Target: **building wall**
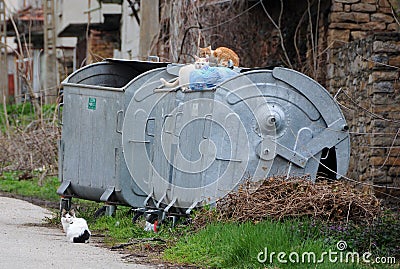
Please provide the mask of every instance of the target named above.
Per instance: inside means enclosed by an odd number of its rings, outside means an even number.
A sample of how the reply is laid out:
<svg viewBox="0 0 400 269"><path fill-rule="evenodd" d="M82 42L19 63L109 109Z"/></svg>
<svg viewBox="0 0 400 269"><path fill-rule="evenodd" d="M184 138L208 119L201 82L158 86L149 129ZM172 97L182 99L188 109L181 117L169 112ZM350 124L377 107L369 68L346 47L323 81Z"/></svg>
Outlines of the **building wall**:
<svg viewBox="0 0 400 269"><path fill-rule="evenodd" d="M106 58L114 58L114 50L119 50L119 44L120 40L118 31L110 31L90 30L90 33L88 43L87 60L87 64L95 62L101 61Z"/></svg>
<svg viewBox="0 0 400 269"><path fill-rule="evenodd" d="M353 179L382 187L374 187L376 195L387 198L387 202L396 202L397 200L386 197L383 193L399 196L400 191L394 188L400 188L400 94L399 72L400 64L400 36L398 32L399 26L393 16L390 3L386 1L364 0L333 0L331 13L329 14L328 43L330 47L327 52L326 88L339 100L350 127L352 146L350 167L348 177Z"/></svg>
<svg viewBox="0 0 400 269"><path fill-rule="evenodd" d="M124 59L139 59L139 39L140 27L137 22L127 1L123 1L122 7L121 42L121 53L120 57ZM139 17L140 15L140 9L139 11Z"/></svg>
<svg viewBox="0 0 400 269"><path fill-rule="evenodd" d="M6 4L8 10L11 11L15 12L16 11L22 9L26 7L31 6L34 8L37 8L42 6L42 1L40 0L5 0L5 4Z"/></svg>
<svg viewBox="0 0 400 269"><path fill-rule="evenodd" d="M90 17L90 23L104 23L104 14L121 14L121 6L117 4L104 4L100 6L99 2L94 0L55 0L55 13L57 29L57 35L63 31L72 24L78 25L81 24L87 24Z"/></svg>
<svg viewBox="0 0 400 269"><path fill-rule="evenodd" d="M15 99L15 94L16 82L17 84L15 73L16 75L15 58L14 53L10 50L8 51L7 60L8 82L8 97L10 101L14 101Z"/></svg>

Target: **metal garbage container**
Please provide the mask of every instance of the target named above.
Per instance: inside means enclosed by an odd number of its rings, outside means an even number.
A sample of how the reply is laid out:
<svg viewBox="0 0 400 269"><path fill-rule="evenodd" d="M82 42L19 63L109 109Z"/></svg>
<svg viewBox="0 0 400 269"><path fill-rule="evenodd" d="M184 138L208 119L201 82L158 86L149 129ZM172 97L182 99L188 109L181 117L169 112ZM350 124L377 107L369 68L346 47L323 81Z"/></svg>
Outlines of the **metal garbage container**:
<svg viewBox="0 0 400 269"><path fill-rule="evenodd" d="M160 78L168 80L176 78L182 65L133 61L106 60L83 68L70 75L63 83L64 89L63 123L59 154L59 176L62 183L57 191L63 198L61 207L70 207L70 197L75 197L112 204L121 204L152 211L162 218L167 214L189 214L193 208L211 204L236 188L246 177L256 181L275 175L296 176L309 175L312 181L322 174L333 179L339 178L347 173L350 155L350 139L346 121L337 103L323 87L310 78L296 71L284 68L264 69L236 69L237 74L212 87L198 90L189 90L181 85L173 88L162 87Z"/></svg>
<svg viewBox="0 0 400 269"><path fill-rule="evenodd" d="M133 179L148 196L145 201L146 207L159 209L165 212L175 212L188 213L195 207L213 203L236 188L246 177L256 181L275 175L298 176L309 175L313 181L320 171L330 174L330 178L339 178L347 172L350 155L350 148L348 128L346 121L337 103L323 87L310 78L296 71L283 68L275 68L271 70L246 70L210 89L182 91L179 87L156 90L157 84L143 84L134 94L127 109L122 130L122 143L126 164Z"/></svg>
<svg viewBox="0 0 400 269"><path fill-rule="evenodd" d="M146 74L150 77L160 71L154 71L166 66L166 63L160 63L136 61L112 60L111 59L83 67L72 74L61 83L64 89L62 119L62 134L59 146L59 177L61 184L56 193L62 196L61 207L66 208L70 207L70 201L72 197L95 201L101 201L113 204L121 204L133 206L142 206L146 196L131 178L125 164L122 153L121 134L122 125L127 103L126 98L130 99L139 83L148 80Z"/></svg>

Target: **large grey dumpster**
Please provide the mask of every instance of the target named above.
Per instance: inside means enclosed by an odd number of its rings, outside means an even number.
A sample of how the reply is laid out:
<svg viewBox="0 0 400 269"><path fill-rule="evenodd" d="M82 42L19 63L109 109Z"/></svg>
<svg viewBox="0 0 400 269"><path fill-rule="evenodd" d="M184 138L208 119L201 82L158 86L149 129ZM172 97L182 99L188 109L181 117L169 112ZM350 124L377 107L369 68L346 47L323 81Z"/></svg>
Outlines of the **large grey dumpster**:
<svg viewBox="0 0 400 269"><path fill-rule="evenodd" d="M145 195L131 178L126 167L122 153L121 138L122 124L127 104L126 98L130 99L139 83L144 82L153 76L152 72L159 73L159 69L167 64L148 62L108 60L89 65L73 73L62 83L64 90L62 134L59 147L59 177L62 183L56 192L66 198L76 197L89 200L136 206L142 206Z"/></svg>
<svg viewBox="0 0 400 269"><path fill-rule="evenodd" d="M309 175L314 181L318 174L333 178L339 178L347 172L350 154L349 132L345 119L337 103L323 87L310 78L296 71L283 68L276 68L272 70L237 70L237 75L210 88L194 91L177 88L161 88L160 77L168 80L176 78L182 65L159 63L108 60L104 62L91 65L77 71L64 81L64 101L62 138L60 144L60 178L62 182L58 192L61 196L80 198L155 210L166 213L189 213L192 208L213 203L235 188L247 177L255 181L274 175Z"/></svg>
<svg viewBox="0 0 400 269"><path fill-rule="evenodd" d="M272 70L260 70L243 72L213 88L199 91L181 91L180 88L155 90L157 84L143 84L135 93L126 111L122 132L124 155L129 171L133 179L147 195L146 206L158 208L168 212L172 210L181 210L189 212L194 207L214 202L236 187L239 182L248 177L255 181L274 175L298 176L309 175L314 181L319 170L329 174L331 178L339 178L347 172L349 162L350 148L348 129L345 119L337 103L323 87L308 77L293 70L282 68L276 68Z"/></svg>

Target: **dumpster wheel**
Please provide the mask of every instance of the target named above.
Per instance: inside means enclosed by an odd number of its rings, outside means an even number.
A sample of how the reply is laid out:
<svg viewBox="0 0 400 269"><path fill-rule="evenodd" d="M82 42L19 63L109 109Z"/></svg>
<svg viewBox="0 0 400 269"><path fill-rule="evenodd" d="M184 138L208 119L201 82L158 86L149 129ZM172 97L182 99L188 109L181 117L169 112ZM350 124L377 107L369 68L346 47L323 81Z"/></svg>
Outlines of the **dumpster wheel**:
<svg viewBox="0 0 400 269"><path fill-rule="evenodd" d="M60 216L62 216L62 211L64 210L69 211L71 208L71 202L72 198L68 197L69 198L63 197L61 197L60 200Z"/></svg>
<svg viewBox="0 0 400 269"><path fill-rule="evenodd" d="M140 219L141 220L142 215L144 219L144 220L152 224L154 224L155 221L158 220L158 215L156 214L146 213L142 211L137 211L132 218L132 223L134 224L139 223Z"/></svg>
<svg viewBox="0 0 400 269"><path fill-rule="evenodd" d="M144 212L138 211L140 212L136 212L132 218L132 223L135 224L142 215L143 217Z"/></svg>
<svg viewBox="0 0 400 269"><path fill-rule="evenodd" d="M99 218L105 215L106 211L106 206L103 206L101 207L95 211L94 216L94 218Z"/></svg>
<svg viewBox="0 0 400 269"><path fill-rule="evenodd" d="M96 212L94 214L94 218L99 218L103 216L114 216L115 214L116 209L116 205L113 205L107 204L96 210Z"/></svg>

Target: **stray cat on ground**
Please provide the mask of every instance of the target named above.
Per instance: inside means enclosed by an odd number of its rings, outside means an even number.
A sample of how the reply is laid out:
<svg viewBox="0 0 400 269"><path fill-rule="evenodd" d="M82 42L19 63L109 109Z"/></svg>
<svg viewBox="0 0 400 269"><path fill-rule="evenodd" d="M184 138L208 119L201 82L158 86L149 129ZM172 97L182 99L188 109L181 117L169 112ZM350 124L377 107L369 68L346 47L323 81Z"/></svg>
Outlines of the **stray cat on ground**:
<svg viewBox="0 0 400 269"><path fill-rule="evenodd" d="M87 243L91 235L91 233L88 227L86 220L82 218L76 218L74 208L67 212L64 208L62 211L61 222L68 241L75 243Z"/></svg>
<svg viewBox="0 0 400 269"><path fill-rule="evenodd" d="M192 64L186 65L180 68L178 78L173 82L167 82L164 78L160 78L160 80L162 84L160 88L165 87L171 88L176 87L179 85L182 89L184 91L189 89L189 83L190 73L195 70L198 69L208 68L209 64L209 60L208 57L199 57L195 56L195 62Z"/></svg>
<svg viewBox="0 0 400 269"><path fill-rule="evenodd" d="M211 46L209 46L205 48L200 48L200 54L199 52L200 57L205 57L209 56L211 62L215 62L218 66L222 66L232 68L235 66L238 67L239 65L239 58L237 54L232 50L228 48L224 47L219 47L214 50L212 50Z"/></svg>

